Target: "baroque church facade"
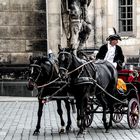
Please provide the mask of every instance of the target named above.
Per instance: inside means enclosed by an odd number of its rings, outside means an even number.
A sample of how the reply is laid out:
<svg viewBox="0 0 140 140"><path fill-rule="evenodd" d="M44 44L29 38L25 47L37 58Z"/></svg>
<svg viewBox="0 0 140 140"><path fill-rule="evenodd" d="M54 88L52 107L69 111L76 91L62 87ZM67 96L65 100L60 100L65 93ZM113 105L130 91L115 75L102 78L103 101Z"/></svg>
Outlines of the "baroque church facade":
<svg viewBox="0 0 140 140"><path fill-rule="evenodd" d="M58 50L58 44L62 44L62 47L66 47L66 42L64 32L62 28L61 2L61 0L7 0L1 0L0 3L0 62L12 64L28 63L29 57L32 55L41 55L47 53L47 49L51 49L56 55ZM125 57L126 55L126 61L135 58L139 61L140 49L140 0L92 0L88 9L88 15L92 25L92 30L88 40L85 47L99 48L102 44L106 43L106 39L109 35L114 33L112 28L114 27L123 40L118 43L122 47Z"/></svg>

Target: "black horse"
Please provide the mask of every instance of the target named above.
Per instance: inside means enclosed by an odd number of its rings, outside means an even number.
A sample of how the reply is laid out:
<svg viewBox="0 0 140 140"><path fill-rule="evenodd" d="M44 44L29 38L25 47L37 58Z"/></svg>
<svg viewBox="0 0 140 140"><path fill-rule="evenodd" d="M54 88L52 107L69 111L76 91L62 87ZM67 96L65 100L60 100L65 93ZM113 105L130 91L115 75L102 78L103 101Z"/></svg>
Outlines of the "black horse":
<svg viewBox="0 0 140 140"><path fill-rule="evenodd" d="M100 61L93 63L93 61L88 61L80 59L74 55L73 50L72 48L59 48L59 54L58 58L59 62L59 71L62 78L63 79L69 78L71 86L72 92L76 99L77 111L77 122L79 126L80 130L79 130L78 134L83 134L83 133L85 129L84 118L85 111L87 106L87 100L89 96L93 96L95 95L98 100L103 108L103 118L102 118L105 129L108 130L112 124L113 110L114 112L113 106L114 100L100 88L96 85L99 85L106 91L111 94L115 93L117 81L117 72L114 66L110 63L106 61ZM110 109L110 118L109 123L107 122L106 117L106 110Z"/></svg>
<svg viewBox="0 0 140 140"><path fill-rule="evenodd" d="M35 86L38 86L38 101L39 105L38 112L38 119L35 131L34 131L33 135L37 135L39 134L39 130L41 126L40 127L42 113L44 104L45 99L44 101L43 97L47 97L45 96L54 94L60 87L59 85L55 85L53 84L46 86L40 86L46 84L56 79L58 76L56 60L55 59L51 57L52 58L42 57L35 57L30 59L30 60L29 79L27 87L29 90L33 90ZM63 112L61 106L61 99L56 99L57 105L57 111L60 117L62 127L60 131L61 133L64 132L64 128L65 124L62 114L63 116ZM66 131L69 131L71 127L71 123L70 108L70 103L68 99L64 99L65 104L67 111L67 115L68 119L66 129ZM67 94L66 93L64 89L61 93L63 96ZM66 94L63 94L64 93Z"/></svg>

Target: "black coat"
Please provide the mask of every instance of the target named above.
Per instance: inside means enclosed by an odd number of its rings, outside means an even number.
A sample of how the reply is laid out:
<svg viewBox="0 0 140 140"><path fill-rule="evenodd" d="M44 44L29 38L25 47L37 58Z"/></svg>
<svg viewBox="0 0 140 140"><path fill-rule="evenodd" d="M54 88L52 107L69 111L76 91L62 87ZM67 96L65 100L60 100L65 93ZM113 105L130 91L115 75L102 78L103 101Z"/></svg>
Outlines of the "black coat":
<svg viewBox="0 0 140 140"><path fill-rule="evenodd" d="M115 55L113 63L114 62L118 63L117 64L117 70L118 70L122 69L122 64L124 61L124 56L122 50L120 46L116 45ZM102 46L101 46L98 53L97 52L96 59L104 59L108 50L107 44L106 44Z"/></svg>

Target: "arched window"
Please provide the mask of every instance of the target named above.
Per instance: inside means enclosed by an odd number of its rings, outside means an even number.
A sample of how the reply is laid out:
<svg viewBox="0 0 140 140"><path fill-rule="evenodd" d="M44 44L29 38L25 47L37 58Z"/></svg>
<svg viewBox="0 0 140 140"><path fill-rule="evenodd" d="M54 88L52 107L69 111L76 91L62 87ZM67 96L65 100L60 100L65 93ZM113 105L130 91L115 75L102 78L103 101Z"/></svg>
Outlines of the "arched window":
<svg viewBox="0 0 140 140"><path fill-rule="evenodd" d="M133 32L133 0L119 0L119 30L120 34L122 32Z"/></svg>

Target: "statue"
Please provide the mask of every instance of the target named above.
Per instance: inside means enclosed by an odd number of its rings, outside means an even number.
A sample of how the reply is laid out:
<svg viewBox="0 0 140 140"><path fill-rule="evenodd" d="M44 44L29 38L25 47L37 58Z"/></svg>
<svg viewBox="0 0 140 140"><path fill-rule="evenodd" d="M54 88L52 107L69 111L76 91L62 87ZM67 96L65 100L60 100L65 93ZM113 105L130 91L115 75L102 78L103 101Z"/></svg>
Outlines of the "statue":
<svg viewBox="0 0 140 140"><path fill-rule="evenodd" d="M67 40L67 45L68 47L72 47L76 49L77 51L77 53L83 48L90 34L91 30L91 24L88 17L88 7L90 4L91 0L62 0L62 24L66 34Z"/></svg>
<svg viewBox="0 0 140 140"><path fill-rule="evenodd" d="M82 16L83 20L88 23L89 23L88 14L88 10L87 10L89 5L90 5L91 0L68 0L68 7L70 10L72 16L73 13L74 16L78 15ZM81 11L81 13L78 13L78 11Z"/></svg>

